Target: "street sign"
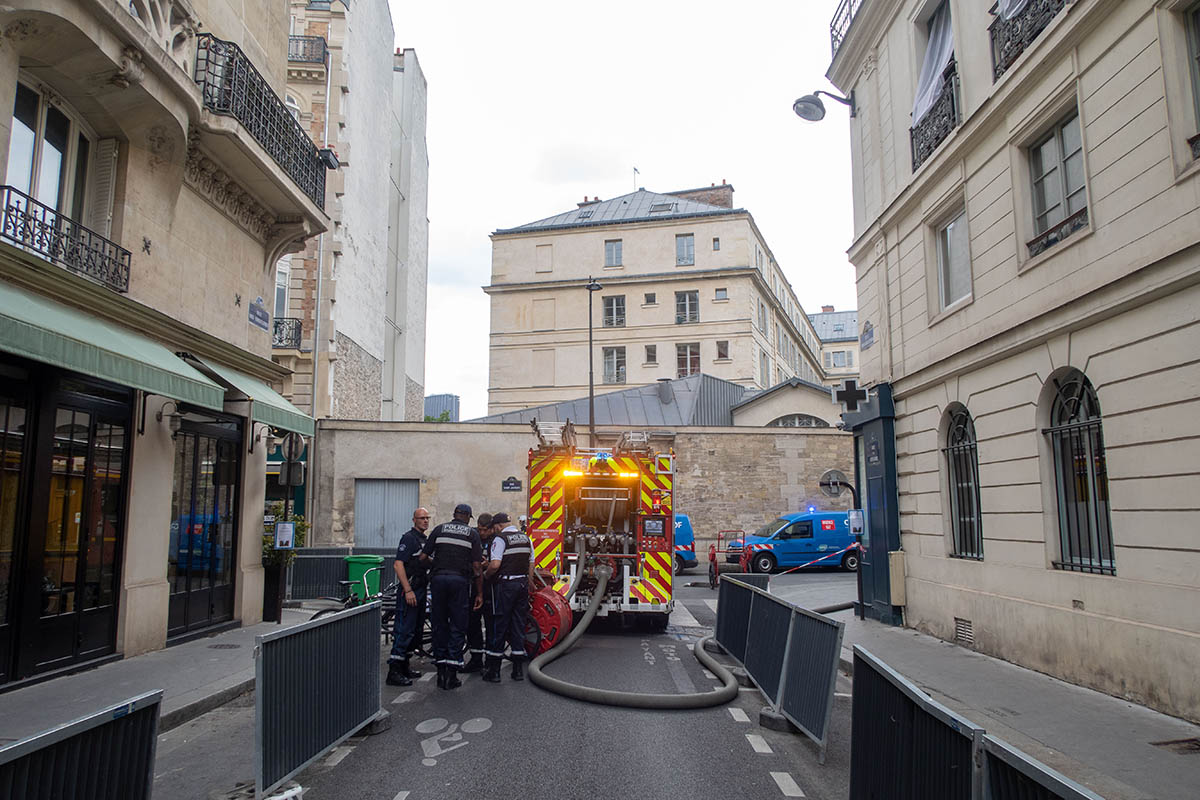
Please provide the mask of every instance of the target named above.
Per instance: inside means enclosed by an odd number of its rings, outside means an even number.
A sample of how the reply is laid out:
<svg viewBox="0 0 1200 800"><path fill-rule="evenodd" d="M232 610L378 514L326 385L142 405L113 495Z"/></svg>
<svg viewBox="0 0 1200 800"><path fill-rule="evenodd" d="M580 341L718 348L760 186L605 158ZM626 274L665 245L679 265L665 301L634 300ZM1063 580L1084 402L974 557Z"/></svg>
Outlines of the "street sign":
<svg viewBox="0 0 1200 800"><path fill-rule="evenodd" d="M280 470L277 483L281 486L291 487L304 485L305 481L305 464L302 462L283 462L279 464Z"/></svg>
<svg viewBox="0 0 1200 800"><path fill-rule="evenodd" d="M823 474L820 479L819 486L822 492L829 497L838 497L842 492L848 481L847 477L842 471L835 469L830 469Z"/></svg>
<svg viewBox="0 0 1200 800"><path fill-rule="evenodd" d="M848 511L848 520L851 534L856 536L864 534L864 518L862 509L852 509Z"/></svg>
<svg viewBox="0 0 1200 800"><path fill-rule="evenodd" d="M289 432L284 438L281 445L281 451L284 457L287 461L294 462L299 460L304 450L304 440L303 436L295 432Z"/></svg>
<svg viewBox="0 0 1200 800"><path fill-rule="evenodd" d="M840 404L844 413L857 411L860 404L865 403L869 397L868 391L859 387L855 379L846 379L839 385L831 388L832 400L834 404Z"/></svg>
<svg viewBox="0 0 1200 800"><path fill-rule="evenodd" d="M522 482L514 476L510 476L502 481L502 492L518 492L522 490Z"/></svg>

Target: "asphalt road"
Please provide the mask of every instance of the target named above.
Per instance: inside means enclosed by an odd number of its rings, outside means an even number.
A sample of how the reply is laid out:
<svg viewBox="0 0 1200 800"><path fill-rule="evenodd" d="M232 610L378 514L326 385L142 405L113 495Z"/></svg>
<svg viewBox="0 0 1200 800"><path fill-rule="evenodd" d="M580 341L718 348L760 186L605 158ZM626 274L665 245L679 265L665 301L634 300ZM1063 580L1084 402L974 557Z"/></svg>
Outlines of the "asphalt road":
<svg viewBox="0 0 1200 800"><path fill-rule="evenodd" d="M483 683L477 674L464 676L464 687L448 693L435 688L432 665L413 661L428 674L409 688L383 687L383 704L392 714L392 728L375 736L352 738L296 777L306 800L418 800L451 797L590 799L628 796L686 800L721 797L758 798L797 797L843 799L849 794L850 681L839 678L827 763L818 765L817 749L803 734L775 732L757 724L764 700L756 689L745 689L727 706L691 711L651 711L597 706L557 696L526 682L511 682L506 665L501 685ZM693 692L720 686L691 654L692 643L710 633L715 622L716 593L708 589L703 569L694 567L679 578L676 610L666 633L629 630L599 620L573 651L546 668L550 675L589 686L651 692ZM160 737L155 796L182 800L215 798L253 775L253 709L227 706ZM808 571L774 578L772 590L806 606L833 603L853 596L854 575L832 571Z"/></svg>

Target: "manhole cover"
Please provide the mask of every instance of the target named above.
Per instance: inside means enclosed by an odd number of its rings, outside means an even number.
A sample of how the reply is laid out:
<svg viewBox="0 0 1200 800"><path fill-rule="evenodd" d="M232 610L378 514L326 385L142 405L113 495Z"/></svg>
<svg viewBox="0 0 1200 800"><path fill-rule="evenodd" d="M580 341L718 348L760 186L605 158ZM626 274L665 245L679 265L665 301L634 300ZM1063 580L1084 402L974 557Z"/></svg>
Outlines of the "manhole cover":
<svg viewBox="0 0 1200 800"><path fill-rule="evenodd" d="M209 649L228 650L237 649L241 647L241 644L224 643L219 644L213 644L208 646Z"/></svg>
<svg viewBox="0 0 1200 800"><path fill-rule="evenodd" d="M1188 739L1169 740L1150 743L1154 746L1163 748L1179 754L1200 754L1200 738L1186 738Z"/></svg>

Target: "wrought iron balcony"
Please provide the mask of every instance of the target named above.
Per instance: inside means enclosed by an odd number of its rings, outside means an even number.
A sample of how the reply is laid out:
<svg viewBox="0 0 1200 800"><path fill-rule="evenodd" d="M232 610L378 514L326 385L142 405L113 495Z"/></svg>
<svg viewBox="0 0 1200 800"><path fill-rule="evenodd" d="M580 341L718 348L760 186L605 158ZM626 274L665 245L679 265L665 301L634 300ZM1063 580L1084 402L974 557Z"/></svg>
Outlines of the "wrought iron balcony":
<svg viewBox="0 0 1200 800"><path fill-rule="evenodd" d="M832 56L835 57L848 32L854 18L863 4L864 0L841 0L830 25Z"/></svg>
<svg viewBox="0 0 1200 800"><path fill-rule="evenodd" d="M294 62L324 64L326 59L327 49L326 40L320 36L289 36L288 57L289 62Z"/></svg>
<svg viewBox="0 0 1200 800"><path fill-rule="evenodd" d="M98 281L118 292L127 292L129 285L131 252L64 215L10 186L0 186L3 199L3 220L0 236L63 267Z"/></svg>
<svg viewBox="0 0 1200 800"><path fill-rule="evenodd" d="M204 106L215 113L236 118L306 195L323 210L325 197L325 167L315 144L241 49L235 44L218 39L210 34L200 34L197 38L195 80L201 86Z"/></svg>
<svg viewBox="0 0 1200 800"><path fill-rule="evenodd" d="M998 12L998 7L994 5L990 12L997 17L989 27L991 43L994 79L995 82L1006 72L1025 50L1042 32L1070 0L1029 0L1026 6L1010 19L1006 20Z"/></svg>
<svg viewBox="0 0 1200 800"><path fill-rule="evenodd" d="M952 61L943 73L943 87L938 98L930 109L910 131L912 158L912 168L914 173L962 121L959 106L959 80L957 72L956 62Z"/></svg>
<svg viewBox="0 0 1200 800"><path fill-rule="evenodd" d="M1086 207L1047 229L1040 235L1027 243L1030 257L1036 256L1069 237L1072 233L1087 227L1089 223L1088 209Z"/></svg>
<svg viewBox="0 0 1200 800"><path fill-rule="evenodd" d="M299 349L302 337L302 327L301 320L297 318L282 318L276 317L274 321L272 341L272 347L279 349Z"/></svg>

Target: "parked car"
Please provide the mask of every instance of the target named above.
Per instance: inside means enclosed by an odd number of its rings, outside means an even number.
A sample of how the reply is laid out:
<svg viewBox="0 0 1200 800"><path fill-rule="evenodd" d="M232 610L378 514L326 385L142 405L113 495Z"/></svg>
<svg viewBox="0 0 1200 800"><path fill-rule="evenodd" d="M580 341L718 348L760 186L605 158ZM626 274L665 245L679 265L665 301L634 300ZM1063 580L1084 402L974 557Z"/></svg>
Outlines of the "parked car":
<svg viewBox="0 0 1200 800"><path fill-rule="evenodd" d="M768 523L746 537L744 541L731 540L730 551L737 544L737 559L727 556L727 560L738 560L744 547L750 549L750 569L755 572L769 573L781 568L785 569L802 565L831 553L836 553L855 543L855 538L850 532L848 513L836 511L818 511L811 509L805 512L786 514ZM838 566L854 572L858 566L858 551L851 549L837 557L818 562L815 566Z"/></svg>
<svg viewBox="0 0 1200 800"><path fill-rule="evenodd" d="M675 513L674 545L674 560L675 570L677 574L688 568L695 567L698 562L695 550L695 537L688 515L683 513Z"/></svg>

